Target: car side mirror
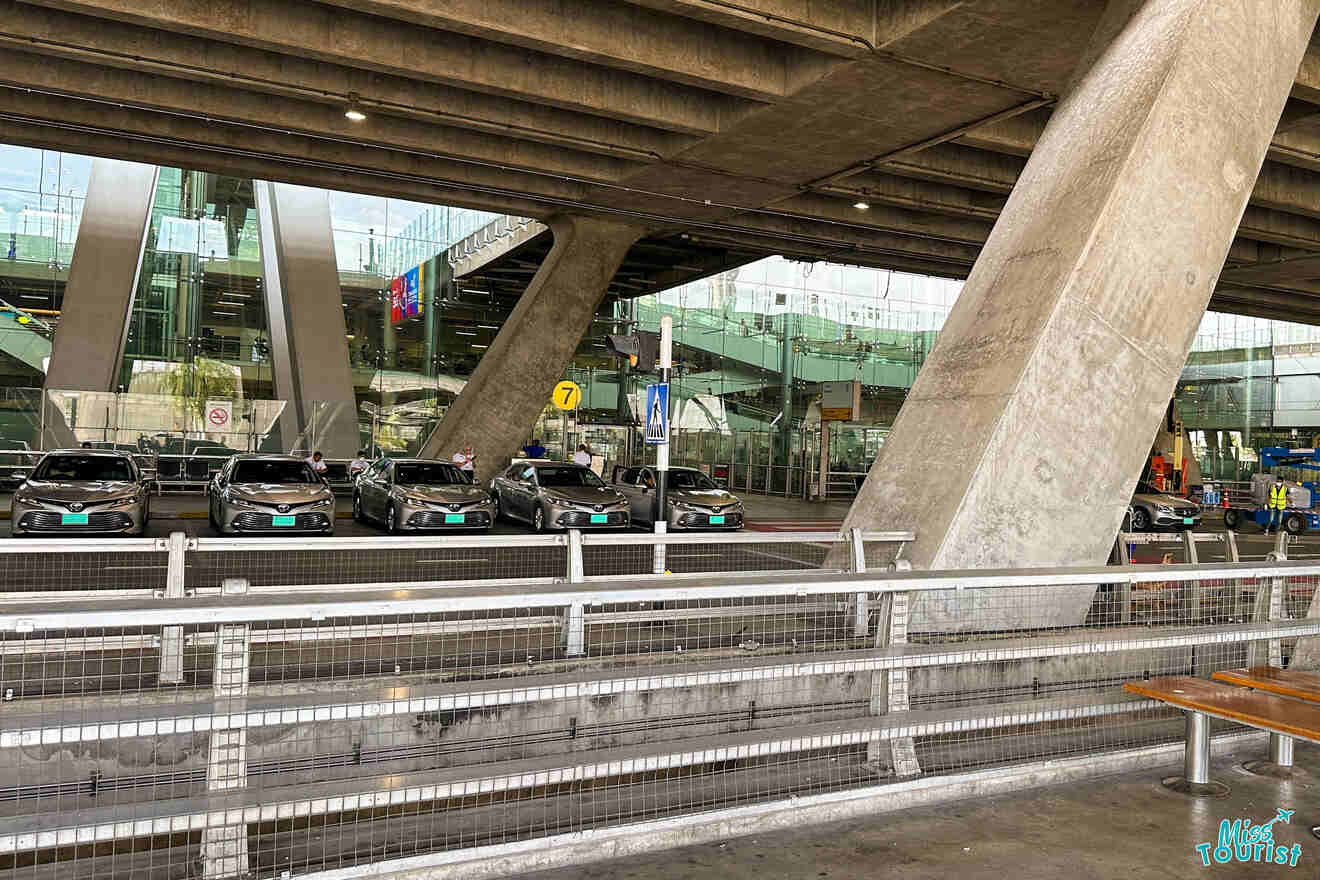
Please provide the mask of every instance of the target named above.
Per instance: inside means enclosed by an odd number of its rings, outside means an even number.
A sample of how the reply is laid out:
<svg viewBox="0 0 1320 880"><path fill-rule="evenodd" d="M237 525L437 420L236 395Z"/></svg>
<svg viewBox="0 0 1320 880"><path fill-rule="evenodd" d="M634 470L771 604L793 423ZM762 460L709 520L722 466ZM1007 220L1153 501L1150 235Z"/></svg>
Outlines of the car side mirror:
<svg viewBox="0 0 1320 880"><path fill-rule="evenodd" d="M141 482L146 483L154 482L157 476L157 471L154 469L142 469L141 474Z"/></svg>
<svg viewBox="0 0 1320 880"><path fill-rule="evenodd" d="M16 472L12 472L12 477L16 479L24 481L28 478L29 474L28 472L14 471Z"/></svg>

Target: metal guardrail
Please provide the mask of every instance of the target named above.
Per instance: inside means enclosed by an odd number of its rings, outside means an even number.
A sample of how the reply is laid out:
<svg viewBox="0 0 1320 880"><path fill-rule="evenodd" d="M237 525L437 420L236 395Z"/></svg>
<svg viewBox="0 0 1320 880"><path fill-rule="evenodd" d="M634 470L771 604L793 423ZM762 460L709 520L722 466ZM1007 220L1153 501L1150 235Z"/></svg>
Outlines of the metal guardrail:
<svg viewBox="0 0 1320 880"><path fill-rule="evenodd" d="M323 569L279 568L290 555L322 552L323 543L240 539L84 542L100 551L168 556L166 594L120 594L90 606L58 595L0 606L0 645L25 648L3 672L17 694L0 712L0 798L12 801L0 825L0 856L49 859L83 875L132 876L146 864L219 878L345 870L387 856L417 866L492 853L516 841L567 842L582 831L663 817L696 824L720 809L781 811L794 798L899 789L910 780L1131 749L1181 740L1176 713L1120 692L1122 680L1177 672L1199 674L1301 650L1303 641L1320 642L1319 563L1301 562L963 572L867 571L867 543L909 540L907 533L795 536L845 552L843 569L592 581L593 548L618 553L664 540L675 548L724 544L732 551L792 545L789 535L570 535L505 537L523 557L552 551L560 571L548 580L364 582L263 581L262 572L314 574ZM178 757L160 767L120 764L121 741L144 739ZM366 540L380 558L416 551L417 538ZM227 558L247 567L248 579L226 578L220 594L206 590ZM454 550L493 552L496 541L470 537ZM134 852L96 847L132 839Z"/></svg>

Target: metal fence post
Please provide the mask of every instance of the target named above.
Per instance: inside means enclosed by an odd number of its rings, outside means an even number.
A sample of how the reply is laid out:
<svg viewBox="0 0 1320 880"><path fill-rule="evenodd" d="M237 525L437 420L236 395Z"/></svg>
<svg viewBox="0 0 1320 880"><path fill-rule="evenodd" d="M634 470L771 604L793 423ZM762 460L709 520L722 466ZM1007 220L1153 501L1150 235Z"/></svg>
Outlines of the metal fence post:
<svg viewBox="0 0 1320 880"><path fill-rule="evenodd" d="M855 595L854 604L854 615L853 636L863 637L869 634L869 593L860 592ZM860 528L855 527L850 530L848 537L852 552L851 563L851 570L855 573L864 573L866 569L865 548Z"/></svg>
<svg viewBox="0 0 1320 880"><path fill-rule="evenodd" d="M885 593L880 599L877 608L877 631L874 646L879 650L907 643L907 629L909 616L910 594L906 592ZM872 673L871 684L870 714L876 716L908 711L910 707L907 668L894 668ZM914 740L910 737L899 737L880 742L868 742L868 761L878 764L883 756L882 749L887 745L889 763L895 775L901 778L919 775L921 768L915 753Z"/></svg>
<svg viewBox="0 0 1320 880"><path fill-rule="evenodd" d="M1253 623L1266 623L1286 619L1285 603L1286 581L1280 577L1270 577L1268 584L1258 585L1252 616ZM1267 664L1274 667L1282 667L1282 644L1280 638L1267 639L1264 652L1259 640L1248 643L1247 656L1247 665L1252 667ZM1286 534L1281 532L1274 551L1267 555L1267 562L1287 561L1286 546Z"/></svg>
<svg viewBox="0 0 1320 880"><path fill-rule="evenodd" d="M563 632L563 642L567 656L581 656L585 654L585 609L583 604L579 602L567 606ZM582 532L573 528L568 533L568 579L570 583L583 583L585 579Z"/></svg>
<svg viewBox="0 0 1320 880"><path fill-rule="evenodd" d="M182 626L171 625L162 627L158 681L165 684L178 684L184 681L184 639ZM167 545L168 553L166 582L163 599L181 599L185 597L186 551L188 547L188 538L184 532L174 532L169 535Z"/></svg>
<svg viewBox="0 0 1320 880"><path fill-rule="evenodd" d="M218 709L229 701L241 701L248 695L250 662L250 627L246 624L222 624L217 628L213 690ZM203 880L220 880L243 877L249 874L247 824L241 821L204 828L202 839ZM207 789L214 792L245 788L247 783L246 728L213 730L210 735L207 771ZM233 577L222 582L222 595L242 595L248 592L248 580Z"/></svg>
<svg viewBox="0 0 1320 880"><path fill-rule="evenodd" d="M1203 581L1197 580L1192 583L1189 597L1190 611L1190 620L1194 623L1198 623L1204 620L1205 614L1205 599L1206 589ZM1189 530L1183 530L1182 537L1186 564L1199 565L1199 558L1194 533Z"/></svg>

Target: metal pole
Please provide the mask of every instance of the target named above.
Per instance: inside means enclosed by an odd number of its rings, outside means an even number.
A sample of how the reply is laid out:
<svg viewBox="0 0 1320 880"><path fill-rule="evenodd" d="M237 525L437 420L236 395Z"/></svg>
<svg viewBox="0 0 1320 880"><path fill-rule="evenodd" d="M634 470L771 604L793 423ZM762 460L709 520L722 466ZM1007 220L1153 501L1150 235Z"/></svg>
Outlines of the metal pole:
<svg viewBox="0 0 1320 880"><path fill-rule="evenodd" d="M1293 763L1293 738L1275 733L1270 733L1269 762L1281 767L1291 767Z"/></svg>
<svg viewBox="0 0 1320 880"><path fill-rule="evenodd" d="M1184 770L1184 778L1187 783L1198 784L1209 784L1209 752L1210 736L1209 717L1202 713L1186 710L1185 737L1186 735Z"/></svg>
<svg viewBox="0 0 1320 880"><path fill-rule="evenodd" d="M670 425L666 424L665 441L657 445L657 470L654 530L656 534L661 535L667 533L667 512L666 507L667 473L669 466L669 437ZM668 388L672 358L672 316L665 315L660 320L660 346L659 357L662 383ZM663 574L665 570L665 545L656 543L654 553L653 574ZM665 412L665 419L669 422L669 413Z"/></svg>

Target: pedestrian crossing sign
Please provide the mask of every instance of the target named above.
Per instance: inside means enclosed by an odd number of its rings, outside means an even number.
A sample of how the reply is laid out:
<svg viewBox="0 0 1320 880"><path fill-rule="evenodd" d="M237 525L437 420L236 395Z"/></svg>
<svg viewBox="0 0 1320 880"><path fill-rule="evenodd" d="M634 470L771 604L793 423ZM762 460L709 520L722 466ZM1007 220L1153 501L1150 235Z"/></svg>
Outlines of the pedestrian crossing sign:
<svg viewBox="0 0 1320 880"><path fill-rule="evenodd" d="M644 436L645 442L649 444L666 444L669 438L668 421L668 383L663 383L647 385L646 408L646 418Z"/></svg>

